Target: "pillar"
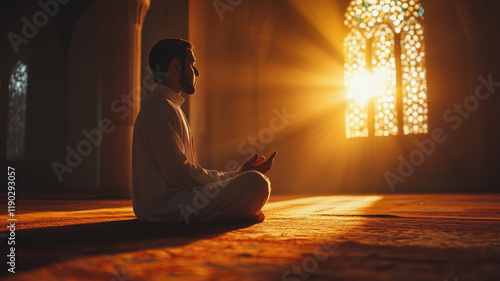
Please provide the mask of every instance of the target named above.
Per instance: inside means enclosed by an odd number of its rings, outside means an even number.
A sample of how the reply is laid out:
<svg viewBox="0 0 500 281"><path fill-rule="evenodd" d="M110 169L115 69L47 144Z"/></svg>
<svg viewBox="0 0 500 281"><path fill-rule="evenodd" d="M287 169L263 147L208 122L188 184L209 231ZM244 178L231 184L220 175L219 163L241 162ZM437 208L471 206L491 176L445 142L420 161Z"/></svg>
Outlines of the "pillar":
<svg viewBox="0 0 500 281"><path fill-rule="evenodd" d="M150 4L150 0L96 0L95 4L100 20L102 34L101 81L101 88L102 92L101 105L102 118L101 123L101 128L103 132L103 139L101 144L99 197L110 198L130 198L132 189L132 138L134 122L140 108L140 74L141 34L143 21Z"/></svg>
<svg viewBox="0 0 500 281"><path fill-rule="evenodd" d="M478 83L478 75L484 75L481 71L484 63L483 59L484 47L483 33L481 28L485 23L476 15L481 13L482 0L457 0L455 3L457 14L461 29L467 41L468 59L468 74L469 78L466 96L474 94ZM474 189L479 190L484 189L486 180L485 169L485 156L484 149L487 145L484 138L485 133L484 128L484 123L487 122L485 114L484 105L481 105L478 111L474 113L477 117L471 119L474 124L471 130L471 134L473 137L472 148L474 160L474 175Z"/></svg>

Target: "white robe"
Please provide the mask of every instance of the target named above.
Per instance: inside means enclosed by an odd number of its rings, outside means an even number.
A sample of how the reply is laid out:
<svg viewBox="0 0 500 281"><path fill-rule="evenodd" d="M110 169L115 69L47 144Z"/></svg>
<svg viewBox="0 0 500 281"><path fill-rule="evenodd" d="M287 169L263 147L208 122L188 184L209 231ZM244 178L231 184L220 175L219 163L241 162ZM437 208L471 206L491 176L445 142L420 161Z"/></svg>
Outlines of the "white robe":
<svg viewBox="0 0 500 281"><path fill-rule="evenodd" d="M144 103L138 115L134 126L132 155L133 159L132 171L133 181L133 205L136 216L140 219L148 221L178 221L178 204L192 194L192 190L203 186L209 183L229 178L237 172L221 172L205 169L198 165L194 148L194 143L187 120L180 106L184 102L184 98L166 86L155 83L152 93Z"/></svg>

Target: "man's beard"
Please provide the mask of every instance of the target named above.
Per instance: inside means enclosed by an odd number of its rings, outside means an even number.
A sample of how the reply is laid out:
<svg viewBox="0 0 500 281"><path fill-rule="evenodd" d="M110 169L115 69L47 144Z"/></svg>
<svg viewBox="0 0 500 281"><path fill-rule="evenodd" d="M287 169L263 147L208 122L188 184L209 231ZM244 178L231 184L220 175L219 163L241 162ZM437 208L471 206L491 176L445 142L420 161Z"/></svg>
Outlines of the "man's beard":
<svg viewBox="0 0 500 281"><path fill-rule="evenodd" d="M196 91L195 85L194 84L192 80L188 78L186 71L186 69L183 65L182 67L180 79L180 84L184 93L188 95L193 95Z"/></svg>

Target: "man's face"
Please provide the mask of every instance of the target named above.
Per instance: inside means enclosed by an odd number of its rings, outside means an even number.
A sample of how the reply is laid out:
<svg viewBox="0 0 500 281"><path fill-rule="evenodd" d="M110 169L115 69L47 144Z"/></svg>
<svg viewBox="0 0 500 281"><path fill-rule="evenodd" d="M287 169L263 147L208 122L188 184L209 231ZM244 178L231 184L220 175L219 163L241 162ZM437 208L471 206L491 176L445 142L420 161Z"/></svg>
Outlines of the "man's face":
<svg viewBox="0 0 500 281"><path fill-rule="evenodd" d="M193 50L188 50L188 54L182 67L180 79L180 84L184 93L190 95L194 94L196 90L196 86L197 80L199 73L195 66L196 60L192 51Z"/></svg>

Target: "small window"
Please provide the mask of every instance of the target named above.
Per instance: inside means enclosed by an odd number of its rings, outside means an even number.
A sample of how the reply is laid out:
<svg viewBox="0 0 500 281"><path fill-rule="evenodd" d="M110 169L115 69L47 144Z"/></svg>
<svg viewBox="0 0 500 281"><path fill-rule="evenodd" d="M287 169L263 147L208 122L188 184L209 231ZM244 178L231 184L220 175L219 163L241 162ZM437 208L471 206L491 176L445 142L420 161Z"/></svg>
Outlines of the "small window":
<svg viewBox="0 0 500 281"><path fill-rule="evenodd" d="M8 88L8 105L7 128L7 151L6 155L8 160L17 160L24 159L25 155L25 141L26 119L26 105L28 82L28 77L27 66L22 61L18 61L11 73Z"/></svg>

